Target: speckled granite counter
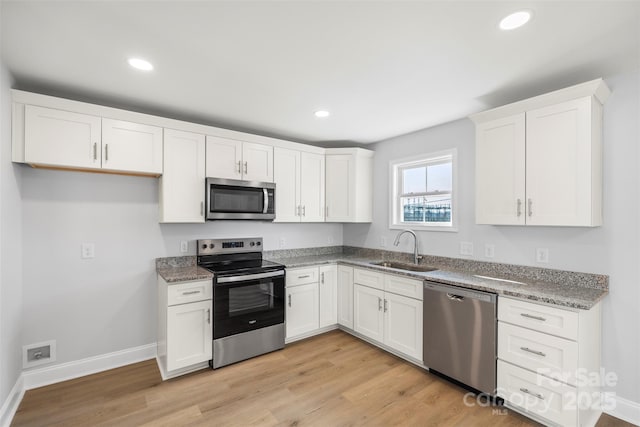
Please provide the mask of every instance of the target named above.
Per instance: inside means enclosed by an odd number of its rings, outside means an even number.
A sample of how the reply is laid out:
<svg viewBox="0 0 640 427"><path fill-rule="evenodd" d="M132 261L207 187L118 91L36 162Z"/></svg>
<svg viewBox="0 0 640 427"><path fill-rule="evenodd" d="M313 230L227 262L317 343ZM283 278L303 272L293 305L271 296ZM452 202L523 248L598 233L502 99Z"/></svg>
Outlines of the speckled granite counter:
<svg viewBox="0 0 640 427"><path fill-rule="evenodd" d="M373 263L391 259L408 263L407 254L370 250L351 250L347 248L344 252L326 253L315 255L305 253L301 256L294 256L296 251L289 251L288 256L275 256L271 253L269 259L283 264L288 268L292 268L331 263L337 263L415 278L494 293L512 297L578 309L589 309L608 294L608 276L504 264L500 264L451 258L427 256L420 263L438 268L429 272L417 272L373 265Z"/></svg>
<svg viewBox="0 0 640 427"><path fill-rule="evenodd" d="M350 247L329 247L294 250L264 252L264 258L283 264L288 268L295 268L321 264L336 263L401 275L409 277L489 292L512 297L578 309L589 309L608 294L608 276L506 264L492 263L463 259L431 256L425 255L420 263L429 266L433 266L437 270L426 272L417 272L375 265L371 263L390 260L409 263L412 255L403 253ZM157 273L169 283L183 281L212 279L212 273L197 266L195 256L157 258L156 263Z"/></svg>
<svg viewBox="0 0 640 427"><path fill-rule="evenodd" d="M209 271L196 265L196 256L184 256L182 257L178 257L160 258L156 259L156 272L168 283L172 283L185 281L202 280L211 280L214 275Z"/></svg>

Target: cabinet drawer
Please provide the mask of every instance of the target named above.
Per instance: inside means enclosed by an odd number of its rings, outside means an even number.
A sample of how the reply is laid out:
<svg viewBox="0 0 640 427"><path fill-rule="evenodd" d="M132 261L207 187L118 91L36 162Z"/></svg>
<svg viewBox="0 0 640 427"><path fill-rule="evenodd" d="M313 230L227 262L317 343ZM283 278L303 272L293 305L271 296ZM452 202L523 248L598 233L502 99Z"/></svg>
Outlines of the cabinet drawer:
<svg viewBox="0 0 640 427"><path fill-rule="evenodd" d="M548 306L502 297L498 298L498 319L507 322L550 334L574 340L577 340L578 332L578 313L576 312Z"/></svg>
<svg viewBox="0 0 640 427"><path fill-rule="evenodd" d="M383 290L384 288L384 274L376 272L371 270L354 268L354 283L363 285L371 287L376 289Z"/></svg>
<svg viewBox="0 0 640 427"><path fill-rule="evenodd" d="M319 280L319 271L318 267L308 267L310 268L288 269L286 271L286 287L312 283L317 283Z"/></svg>
<svg viewBox="0 0 640 427"><path fill-rule="evenodd" d="M384 275L384 290L390 292L416 299L423 300L423 281L394 275Z"/></svg>
<svg viewBox="0 0 640 427"><path fill-rule="evenodd" d="M563 426L573 426L577 425L576 392L575 388L547 378L541 378L534 373L499 360L497 366L497 395L503 398L510 404L518 407Z"/></svg>
<svg viewBox="0 0 640 427"><path fill-rule="evenodd" d="M168 306L200 301L212 299L212 291L213 285L211 280L206 280L202 281L184 282L181 283L168 285Z"/></svg>
<svg viewBox="0 0 640 427"><path fill-rule="evenodd" d="M572 341L504 323L498 322L498 357L503 360L531 370L575 385L576 381L575 377L577 368L578 356L577 343Z"/></svg>

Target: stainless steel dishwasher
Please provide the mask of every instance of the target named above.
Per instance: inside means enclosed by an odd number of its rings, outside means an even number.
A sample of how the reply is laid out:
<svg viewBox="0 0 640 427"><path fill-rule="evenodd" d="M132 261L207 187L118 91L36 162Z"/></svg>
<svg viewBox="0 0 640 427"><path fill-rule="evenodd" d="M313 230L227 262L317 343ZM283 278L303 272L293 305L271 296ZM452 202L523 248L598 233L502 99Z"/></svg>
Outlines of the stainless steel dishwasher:
<svg viewBox="0 0 640 427"><path fill-rule="evenodd" d="M429 368L486 394L494 396L496 387L496 337L497 331L496 306L497 296L493 294L425 281L423 304L423 354L424 364Z"/></svg>

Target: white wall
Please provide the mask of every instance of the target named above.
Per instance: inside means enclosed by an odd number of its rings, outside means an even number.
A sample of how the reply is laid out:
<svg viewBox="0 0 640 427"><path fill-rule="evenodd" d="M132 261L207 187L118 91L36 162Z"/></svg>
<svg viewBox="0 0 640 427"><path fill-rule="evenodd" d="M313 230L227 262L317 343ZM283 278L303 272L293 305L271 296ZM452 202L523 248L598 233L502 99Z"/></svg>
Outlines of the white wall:
<svg viewBox="0 0 640 427"><path fill-rule="evenodd" d="M12 83L9 74L2 63L0 63L0 408L4 404L22 369L21 351L22 341L22 280L21 275L22 271L21 230L20 167L11 164L11 145L10 141L11 131L11 102L9 89Z"/></svg>
<svg viewBox="0 0 640 427"><path fill-rule="evenodd" d="M474 224L474 126L470 120L463 119L444 125L388 140L375 145L374 188L378 189L374 195L374 223L367 225L344 225L344 243L349 245L379 248L380 237L385 236L389 246L397 232L388 229L388 169L390 160L456 147L459 155L458 176L459 232L418 232L422 253L459 258L459 242L464 241L474 242L474 259L484 260L484 244L495 244L495 257L492 261L604 274L610 275L610 292L603 304L603 365L607 370L616 372L620 378L615 390L619 396L640 403L640 322L639 217L640 182L638 168L640 158L638 122L640 118L639 97L639 74L631 73L606 79L612 93L604 109L604 226L596 228L574 228L483 226ZM549 248L550 263L543 265L535 263L535 250L538 246ZM410 252L411 239L404 239L399 250Z"/></svg>
<svg viewBox="0 0 640 427"><path fill-rule="evenodd" d="M57 339L57 364L156 342L156 292L155 257L180 256L180 240L189 240L189 254L195 255L195 238L263 236L266 250L278 249L279 237L285 237L287 248L326 246L330 236L335 245L342 245L342 224L277 224L251 221L235 222L224 221L201 224L158 224L158 179L35 169L22 165L23 185L22 203L23 217L22 237L24 252L24 325L23 342L27 344ZM95 243L95 258L82 260L80 256L81 242Z"/></svg>

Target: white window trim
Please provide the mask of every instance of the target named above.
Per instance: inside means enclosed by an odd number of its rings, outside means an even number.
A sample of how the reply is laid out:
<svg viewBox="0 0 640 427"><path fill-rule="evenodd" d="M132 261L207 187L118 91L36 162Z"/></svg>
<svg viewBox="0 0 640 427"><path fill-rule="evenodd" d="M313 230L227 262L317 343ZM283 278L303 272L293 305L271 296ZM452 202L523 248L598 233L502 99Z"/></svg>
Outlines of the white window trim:
<svg viewBox="0 0 640 427"><path fill-rule="evenodd" d="M459 211L458 202L458 190L457 186L458 178L457 153L457 148L428 153L400 159L390 160L389 165L389 229L411 229L423 231L457 232ZM421 225L414 223L407 223L397 222L396 218L399 213L396 205L398 196L398 187L396 183L398 166L405 166L413 162L417 164L422 163L427 159L436 159L440 157L451 157L452 165L452 197L451 204L452 218L451 225Z"/></svg>

